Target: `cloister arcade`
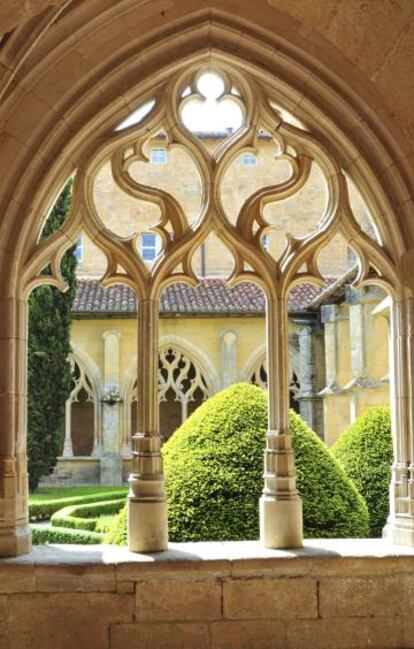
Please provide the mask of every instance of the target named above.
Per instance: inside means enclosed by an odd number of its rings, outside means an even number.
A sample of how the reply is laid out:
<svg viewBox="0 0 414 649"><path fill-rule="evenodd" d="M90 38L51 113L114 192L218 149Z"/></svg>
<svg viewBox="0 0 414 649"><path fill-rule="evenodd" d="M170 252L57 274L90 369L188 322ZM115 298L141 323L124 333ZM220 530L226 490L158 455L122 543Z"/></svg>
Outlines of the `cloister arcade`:
<svg viewBox="0 0 414 649"><path fill-rule="evenodd" d="M132 2L122 2L124 23L115 22L124 45L114 49L110 39L92 55L86 40L69 28L71 20L92 21L96 35L105 25L87 2L81 17L68 3L62 11L56 7L33 19L29 40L21 27L0 43L2 104L0 112L4 133L0 157L2 210L0 262L2 318L0 339L3 360L1 378L0 410L4 433L0 437L0 554L4 556L26 553L30 547L27 505L25 418L27 295L45 280L40 271L51 263L53 285L64 290L59 268L61 257L82 228L105 254L108 264L103 284L126 283L136 291L139 299L137 385L138 408L129 509L129 548L135 551L163 550L167 545L167 517L163 484L158 415L158 302L161 290L172 281L197 282L190 261L201 242L214 231L235 258L231 281L256 281L266 294L269 413L264 491L261 503L261 542L267 547L296 547L302 544L301 505L295 485L294 461L288 426L289 382L286 328L286 297L291 286L300 281L320 282L317 255L338 232L345 236L358 258L359 269L355 285L380 284L392 297L391 337L392 359L392 399L395 455L391 489L391 509L387 530L389 539L412 546L414 537L413 475L414 449L412 373L413 279L412 176L409 141L362 79L351 74L339 56L338 73L329 64L329 55L298 32L287 41L277 21L282 15L267 2L261 15L243 2L244 18L236 17L228 2L213 7L202 2L176 4L169 12L170 26L148 9L137 16ZM164 245L152 269L145 267L134 246L134 237L124 238L104 226L93 203L93 177L104 160L111 160L114 176L123 192L157 206L160 219L153 225ZM145 162L145 142L149 134L162 130L170 147L183 147L192 159L202 185L202 206L197 219L191 223L174 197L161 189L142 186L130 172L131 164ZM268 202L282 200L300 189L314 163L322 169L327 185L327 208L319 227L302 238L288 237L280 258L274 258L261 246L261 238L271 228L263 209ZM255 139L262 128L275 142L276 157L284 171L276 184L259 189L243 206L234 223L227 217L220 198L220 182L237 154L254 150ZM222 101L231 101L240 108L240 125L211 155L186 125L181 109L192 100L200 101L200 78L212 70L223 82ZM74 176L74 200L65 226L47 241L39 242L39 233L56 196L69 176ZM376 240L364 233L354 217L348 201L347 176L356 184L367 203L380 238ZM139 123L124 126L126 117L149 101L155 103ZM107 5L102 15L121 8Z"/></svg>

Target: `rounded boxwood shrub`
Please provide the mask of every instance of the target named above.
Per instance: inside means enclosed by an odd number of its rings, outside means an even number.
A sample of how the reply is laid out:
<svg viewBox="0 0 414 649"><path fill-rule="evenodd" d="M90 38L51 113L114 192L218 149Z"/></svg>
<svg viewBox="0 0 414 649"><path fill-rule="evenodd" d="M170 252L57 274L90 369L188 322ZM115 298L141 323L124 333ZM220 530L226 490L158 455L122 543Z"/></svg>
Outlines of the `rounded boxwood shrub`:
<svg viewBox="0 0 414 649"><path fill-rule="evenodd" d="M352 480L365 500L368 508L370 521L370 536L379 537L386 522L389 510L389 488L393 455L391 431L391 415L389 407L381 406L368 409L365 413L359 416L355 421L339 438L332 448L333 455L342 465L346 473Z"/></svg>
<svg viewBox="0 0 414 649"><path fill-rule="evenodd" d="M169 531L171 541L232 540L258 539L259 534L258 502L263 488L263 456L267 423L267 394L257 387L244 383L230 386L201 405L174 434L163 447L164 463L169 514ZM362 537L368 534L368 513L364 501L326 446L298 415L291 411L290 425L293 433L293 444L296 454L298 490L303 500L305 537ZM107 542L125 543L126 516L124 511L118 518L110 535L105 538Z"/></svg>

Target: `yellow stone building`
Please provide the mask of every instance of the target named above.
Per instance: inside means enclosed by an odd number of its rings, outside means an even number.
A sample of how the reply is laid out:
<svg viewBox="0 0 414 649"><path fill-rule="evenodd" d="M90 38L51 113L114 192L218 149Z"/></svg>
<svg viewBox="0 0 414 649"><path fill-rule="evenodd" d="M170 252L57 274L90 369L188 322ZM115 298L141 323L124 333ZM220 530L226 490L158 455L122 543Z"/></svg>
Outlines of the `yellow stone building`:
<svg viewBox="0 0 414 649"><path fill-rule="evenodd" d="M343 237L337 235L317 259L325 283L320 287L305 283L292 288L289 301L290 323L289 351L291 404L329 445L367 406L388 403L388 315L385 292L379 288L352 289L357 259ZM105 274L106 258L84 233L78 239L78 289L73 309L72 342L75 377L72 394L67 404L65 441L62 455L51 481L76 482L121 482L130 472L131 438L136 429L137 300L132 289L125 285L103 289L98 280ZM226 282L235 264L231 252L213 234L194 252L193 267L200 282L195 288L179 283L167 287L162 295L160 313L159 392L160 432L166 439L202 401L231 383L244 380L266 387L265 296L259 287L245 282L231 289ZM157 206L121 191L114 179L109 163L100 168L94 183L94 199L99 215L106 227L120 236L130 237L138 233L138 252L148 266L154 263L163 241L154 227L161 214ZM201 184L193 162L183 151L169 146L161 132L145 146L142 161L130 165L134 181L168 191L182 206L194 222L201 208ZM302 237L313 231L322 218L326 201L325 181L319 166L314 163L307 183L293 198L266 206L269 226L261 244L275 258L282 254L287 236ZM287 179L289 171L277 157L276 143L262 131L257 140L257 151L243 154L224 176L221 201L233 222L244 202L257 188ZM352 183L348 186L355 214L366 232L375 239L376 233L367 209ZM230 133L198 133L209 152L214 150Z"/></svg>

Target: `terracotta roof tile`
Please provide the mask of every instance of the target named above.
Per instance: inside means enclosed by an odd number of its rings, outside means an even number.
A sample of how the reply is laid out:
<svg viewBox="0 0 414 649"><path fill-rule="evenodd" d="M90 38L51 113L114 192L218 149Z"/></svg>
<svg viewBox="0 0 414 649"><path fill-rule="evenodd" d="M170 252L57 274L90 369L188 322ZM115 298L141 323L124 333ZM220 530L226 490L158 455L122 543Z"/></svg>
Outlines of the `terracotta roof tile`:
<svg viewBox="0 0 414 649"><path fill-rule="evenodd" d="M263 314L265 310L265 300L264 295L260 289L252 283L244 282L233 288L228 287L222 279L205 279L197 287L193 288L183 283L177 283L166 288L161 297L160 314L184 313L189 314ZM103 288L97 280L87 279L79 279L72 312L77 315L88 314L135 314L137 310L137 300L133 290L123 284L108 288ZM289 300L289 311L293 312L305 309L323 290L310 284L303 284L292 288ZM327 285L333 281L328 279Z"/></svg>

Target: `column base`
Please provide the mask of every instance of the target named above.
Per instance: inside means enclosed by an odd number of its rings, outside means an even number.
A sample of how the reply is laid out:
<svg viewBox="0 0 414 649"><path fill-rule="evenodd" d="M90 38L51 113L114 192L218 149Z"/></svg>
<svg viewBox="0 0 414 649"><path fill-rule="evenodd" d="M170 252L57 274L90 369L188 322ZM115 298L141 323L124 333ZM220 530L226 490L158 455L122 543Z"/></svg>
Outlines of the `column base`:
<svg viewBox="0 0 414 649"><path fill-rule="evenodd" d="M139 501L129 497L128 502L128 550L134 552L157 552L166 550L168 546L168 532L167 503L164 501Z"/></svg>
<svg viewBox="0 0 414 649"><path fill-rule="evenodd" d="M414 519L408 517L406 518L394 518L388 521L383 530L383 538L390 543L398 545L402 545L410 547L414 547Z"/></svg>
<svg viewBox="0 0 414 649"><path fill-rule="evenodd" d="M296 548L303 546L303 534L302 503L299 497L293 500L277 500L273 497L264 495L260 499L259 503L260 515L260 542L263 547L271 549Z"/></svg>
<svg viewBox="0 0 414 649"><path fill-rule="evenodd" d="M0 558L14 557L29 553L32 548L32 538L30 526L27 524L16 528L0 528Z"/></svg>

